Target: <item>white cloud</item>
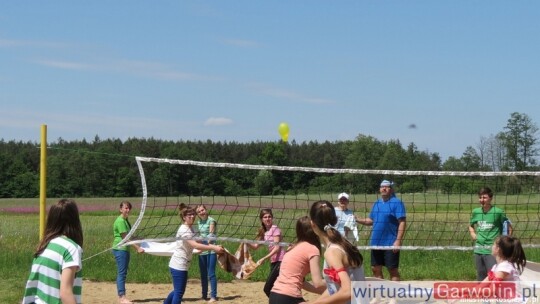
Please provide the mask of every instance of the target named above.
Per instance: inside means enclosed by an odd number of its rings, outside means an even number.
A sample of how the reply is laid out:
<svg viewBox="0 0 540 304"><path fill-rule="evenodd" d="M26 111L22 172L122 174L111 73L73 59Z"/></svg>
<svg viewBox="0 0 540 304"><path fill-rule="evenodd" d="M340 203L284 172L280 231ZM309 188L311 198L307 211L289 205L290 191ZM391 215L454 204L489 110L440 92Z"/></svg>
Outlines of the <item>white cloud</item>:
<svg viewBox="0 0 540 304"><path fill-rule="evenodd" d="M233 124L233 120L228 118L220 117L210 117L204 122L204 126L218 126L229 125Z"/></svg>
<svg viewBox="0 0 540 304"><path fill-rule="evenodd" d="M45 66L62 69L77 70L89 70L94 69L96 68L88 64L82 63L65 61L55 60L39 60L35 62L37 63Z"/></svg>
<svg viewBox="0 0 540 304"><path fill-rule="evenodd" d="M209 80L213 78L195 74L177 71L163 64L154 62L134 61L124 60L115 62L103 63L90 63L61 60L56 60L46 59L44 60L36 60L35 63L53 68L75 70L83 70L106 71L153 78L171 80Z"/></svg>
<svg viewBox="0 0 540 304"><path fill-rule="evenodd" d="M254 83L255 84L249 84L248 87L261 94L274 97L286 99L293 101L312 104L330 104L337 103L333 100L309 96L290 90L273 87L267 85Z"/></svg>
<svg viewBox="0 0 540 304"><path fill-rule="evenodd" d="M4 39L0 39L0 47L8 48L9 47L25 47L29 46L30 47L51 48L59 48L69 46L66 44L62 43L48 42L40 41L22 40Z"/></svg>

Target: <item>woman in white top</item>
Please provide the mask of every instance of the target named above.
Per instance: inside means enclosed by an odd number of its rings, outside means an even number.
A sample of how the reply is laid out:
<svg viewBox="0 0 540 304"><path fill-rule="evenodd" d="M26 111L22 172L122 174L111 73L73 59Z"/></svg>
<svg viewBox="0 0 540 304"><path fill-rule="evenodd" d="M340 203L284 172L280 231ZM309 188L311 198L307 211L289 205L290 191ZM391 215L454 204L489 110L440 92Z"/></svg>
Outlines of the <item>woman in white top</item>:
<svg viewBox="0 0 540 304"><path fill-rule="evenodd" d="M169 264L173 285L173 289L164 301L164 304L181 304L186 287L188 278L188 271L192 257L193 249L204 250L212 250L219 254L225 251L222 246L200 243L192 239L195 235L195 232L192 227L195 222L196 212L194 208L189 207L182 203L180 206L180 215L183 221L176 234L177 242L176 240L177 245L171 258Z"/></svg>

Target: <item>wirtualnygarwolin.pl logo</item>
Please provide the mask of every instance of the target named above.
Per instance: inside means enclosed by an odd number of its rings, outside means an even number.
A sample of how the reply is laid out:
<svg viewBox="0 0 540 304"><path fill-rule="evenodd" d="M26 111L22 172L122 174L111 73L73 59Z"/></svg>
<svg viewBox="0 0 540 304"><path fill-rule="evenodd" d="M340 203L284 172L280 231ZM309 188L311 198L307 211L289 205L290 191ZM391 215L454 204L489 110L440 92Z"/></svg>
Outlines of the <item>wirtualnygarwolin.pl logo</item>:
<svg viewBox="0 0 540 304"><path fill-rule="evenodd" d="M390 301L400 303L406 302L411 303L515 303L540 303L540 281L524 281L516 282L512 281L494 282L450 281L406 281L396 282L374 279L366 281L353 281L351 287L351 295L353 303L367 304L376 299L380 302L386 302Z"/></svg>

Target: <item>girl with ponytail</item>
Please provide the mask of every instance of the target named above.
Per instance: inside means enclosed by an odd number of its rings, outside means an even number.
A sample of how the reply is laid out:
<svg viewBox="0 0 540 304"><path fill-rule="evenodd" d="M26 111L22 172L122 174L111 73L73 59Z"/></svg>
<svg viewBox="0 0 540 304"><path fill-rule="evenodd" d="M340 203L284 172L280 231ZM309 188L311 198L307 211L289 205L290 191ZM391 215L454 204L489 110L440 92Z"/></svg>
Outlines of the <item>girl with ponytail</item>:
<svg viewBox="0 0 540 304"><path fill-rule="evenodd" d="M325 249L324 258L323 275L327 289L319 299L309 303L351 303L351 281L365 281L365 276L363 268L363 258L358 249L341 235L336 226L338 220L333 206L329 201L321 200L312 204L310 211L311 224L315 233L316 233Z"/></svg>

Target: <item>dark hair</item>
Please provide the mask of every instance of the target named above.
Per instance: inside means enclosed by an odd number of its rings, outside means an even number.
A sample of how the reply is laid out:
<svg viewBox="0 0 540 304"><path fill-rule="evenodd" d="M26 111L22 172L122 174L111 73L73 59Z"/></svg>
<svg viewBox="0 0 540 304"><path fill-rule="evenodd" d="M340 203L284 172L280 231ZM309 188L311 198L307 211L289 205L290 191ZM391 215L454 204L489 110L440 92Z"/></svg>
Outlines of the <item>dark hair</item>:
<svg viewBox="0 0 540 304"><path fill-rule="evenodd" d="M482 187L478 192L478 196L487 195L489 195L487 196L491 198L493 197L493 193L491 189L488 187Z"/></svg>
<svg viewBox="0 0 540 304"><path fill-rule="evenodd" d="M357 247L356 247L343 237L340 232L335 229L338 220L333 206L329 201L321 200L312 204L310 211L311 220L319 229L327 234L330 242L338 245L343 248L346 253L348 260L350 266L355 267L363 266L363 258Z"/></svg>
<svg viewBox="0 0 540 304"><path fill-rule="evenodd" d="M261 227L260 227L256 236L257 241L258 240L262 240L264 239L264 235L267 230L266 226L265 225L262 221L262 217L263 219L264 215L269 214L273 217L273 214L271 209L269 208L264 208L262 209L261 209L259 214L259 218L261 221Z"/></svg>
<svg viewBox="0 0 540 304"><path fill-rule="evenodd" d="M128 207L130 211L132 209L132 205L129 201L125 200L127 201L122 201L119 206L119 208L122 208L124 205Z"/></svg>
<svg viewBox="0 0 540 304"><path fill-rule="evenodd" d="M514 266L519 271L520 275L526 265L526 257L522 246L520 241L517 237L509 236L500 236L495 240L495 244L499 247L499 251L501 256L513 264Z"/></svg>
<svg viewBox="0 0 540 304"><path fill-rule="evenodd" d="M185 216L189 214L193 214L196 215L196 212L194 208L183 203L182 202L179 206L179 214L182 219L183 220Z"/></svg>
<svg viewBox="0 0 540 304"><path fill-rule="evenodd" d="M78 208L74 200L68 199L61 199L56 204L51 206L48 213L44 235L43 239L40 242L34 255L34 257L38 257L45 249L51 240L59 236L65 235L67 237L72 240L80 246L83 247L83 235L82 226L80 220Z"/></svg>
<svg viewBox="0 0 540 304"><path fill-rule="evenodd" d="M317 247L320 252L321 248L321 244L319 239L315 233L311 225L311 219L307 216L303 216L297 220L296 225L296 233L297 239L296 244L304 241L309 243Z"/></svg>

